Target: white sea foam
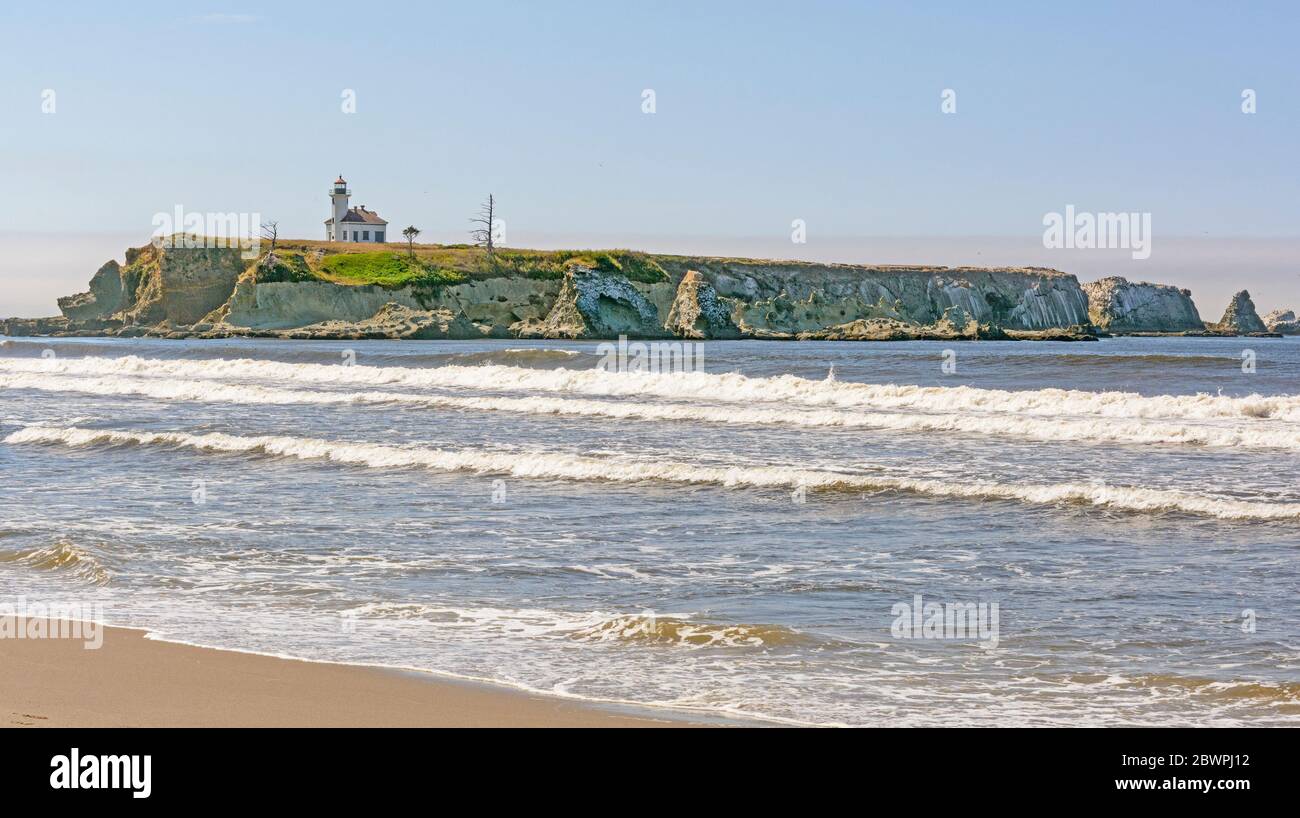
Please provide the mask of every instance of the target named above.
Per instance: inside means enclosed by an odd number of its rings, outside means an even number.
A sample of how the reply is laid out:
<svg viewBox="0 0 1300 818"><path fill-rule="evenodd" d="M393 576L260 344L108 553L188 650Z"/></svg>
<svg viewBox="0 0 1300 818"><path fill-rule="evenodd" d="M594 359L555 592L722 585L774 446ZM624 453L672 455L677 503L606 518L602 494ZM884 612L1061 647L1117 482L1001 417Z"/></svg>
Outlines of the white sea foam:
<svg viewBox="0 0 1300 818"><path fill-rule="evenodd" d="M718 646L757 648L813 639L789 628L758 624L726 624L696 621L694 613L657 612L619 613L601 611L569 612L534 608L454 607L433 604L381 602L362 605L345 612L366 621L426 621L432 629L447 631L467 631L496 637L527 638L560 638L588 642L640 642L690 648Z"/></svg>
<svg viewBox="0 0 1300 818"><path fill-rule="evenodd" d="M736 373L624 373L590 369L534 369L496 365L423 368L348 366L267 361L247 359L161 360L127 356L118 358L34 359L0 359L0 372L41 372L74 375L119 375L216 380L261 380L275 383L324 384L339 386L377 386L569 393L607 397L648 397L728 403L779 403L810 407L949 412L1008 413L1055 416L1091 415L1110 418L1193 419L1266 419L1300 423L1300 395L1230 397L1210 394L1145 396L1135 393L1045 389L1015 391L969 387L926 387L910 385L853 383L834 379L812 380L794 376L752 377Z"/></svg>
<svg viewBox="0 0 1300 818"><path fill-rule="evenodd" d="M524 397L470 397L377 391L335 392L284 389L250 384L231 384L200 380L170 380L117 376L70 376L26 373L0 375L0 387L104 395L140 395L157 399L252 404L291 405L397 404L479 411L498 411L538 415L584 416L625 420L688 421L741 425L767 425L809 428L838 428L1005 436L1034 441L1139 444L1171 444L1234 448L1243 447L1300 450L1300 425L1253 419L1188 422L1092 417L1058 419L1034 415L994 414L929 414L873 413L811 408L714 406L698 404L619 402L538 396Z"/></svg>
<svg viewBox="0 0 1300 818"><path fill-rule="evenodd" d="M597 457L554 451L496 451L481 449L435 449L283 436L241 436L218 433L147 432L69 427L28 426L5 437L7 444L43 443L76 446L132 444L183 447L201 451L262 454L306 460L317 459L371 468L424 468L437 471L511 475L520 478L637 483L650 481L761 488L891 491L973 500L999 500L1048 505L1072 504L1135 512L1181 512L1232 520L1300 520L1300 504L1266 503L1163 489L1071 483L1041 484L1005 483L983 480L957 482L933 477L916 477L781 466L713 466L662 460L649 461L612 457Z"/></svg>

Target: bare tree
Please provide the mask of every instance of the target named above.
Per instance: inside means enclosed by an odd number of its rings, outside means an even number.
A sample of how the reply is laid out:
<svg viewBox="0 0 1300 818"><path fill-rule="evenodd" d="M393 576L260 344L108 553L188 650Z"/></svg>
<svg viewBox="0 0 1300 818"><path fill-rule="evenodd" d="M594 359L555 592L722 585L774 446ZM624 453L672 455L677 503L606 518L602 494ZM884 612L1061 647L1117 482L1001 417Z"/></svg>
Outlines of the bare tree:
<svg viewBox="0 0 1300 818"><path fill-rule="evenodd" d="M414 226L409 226L402 231L402 235L408 240L408 251L411 257L414 258L413 249L413 243L415 239L422 232Z"/></svg>
<svg viewBox="0 0 1300 818"><path fill-rule="evenodd" d="M488 200L482 205L478 216L469 220L473 224L477 224L482 226L470 231L476 245L485 246L490 257L494 254L495 198L490 194Z"/></svg>
<svg viewBox="0 0 1300 818"><path fill-rule="evenodd" d="M278 237L278 221L269 221L261 224L261 234L264 239L268 239L271 243L269 252L274 253Z"/></svg>

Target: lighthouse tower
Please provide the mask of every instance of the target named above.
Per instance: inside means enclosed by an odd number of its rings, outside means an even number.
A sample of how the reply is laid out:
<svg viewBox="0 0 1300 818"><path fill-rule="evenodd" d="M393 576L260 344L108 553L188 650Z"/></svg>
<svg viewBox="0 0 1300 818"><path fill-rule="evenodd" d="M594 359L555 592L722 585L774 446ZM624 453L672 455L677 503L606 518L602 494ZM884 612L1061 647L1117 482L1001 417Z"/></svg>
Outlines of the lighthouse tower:
<svg viewBox="0 0 1300 818"><path fill-rule="evenodd" d="M330 190L332 217L325 221L327 241L338 241L370 243L384 243L386 238L387 221L364 205L349 208L348 202L351 191L347 188L347 183L340 175Z"/></svg>
<svg viewBox="0 0 1300 818"><path fill-rule="evenodd" d="M327 226L327 239L332 241L337 240L343 240L341 231L343 222L349 211L348 202L351 191L347 187L347 183L340 174L330 191L333 218Z"/></svg>

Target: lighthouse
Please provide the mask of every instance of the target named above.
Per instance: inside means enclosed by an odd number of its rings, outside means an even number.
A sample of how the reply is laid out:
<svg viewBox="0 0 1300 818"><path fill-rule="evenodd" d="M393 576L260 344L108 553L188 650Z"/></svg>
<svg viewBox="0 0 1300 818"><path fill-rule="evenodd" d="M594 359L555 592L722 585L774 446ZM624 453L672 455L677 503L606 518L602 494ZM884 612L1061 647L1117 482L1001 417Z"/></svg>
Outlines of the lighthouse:
<svg viewBox="0 0 1300 818"><path fill-rule="evenodd" d="M327 241L338 241L372 243L385 243L387 222L375 212L367 209L365 205L349 208L348 202L351 192L343 178L340 174L330 190L332 217L325 221Z"/></svg>
<svg viewBox="0 0 1300 818"><path fill-rule="evenodd" d="M332 224L327 221L327 239L335 240L333 226L342 224L348 211L348 202L351 191L347 187L347 183L340 174L336 180L330 192L332 207Z"/></svg>

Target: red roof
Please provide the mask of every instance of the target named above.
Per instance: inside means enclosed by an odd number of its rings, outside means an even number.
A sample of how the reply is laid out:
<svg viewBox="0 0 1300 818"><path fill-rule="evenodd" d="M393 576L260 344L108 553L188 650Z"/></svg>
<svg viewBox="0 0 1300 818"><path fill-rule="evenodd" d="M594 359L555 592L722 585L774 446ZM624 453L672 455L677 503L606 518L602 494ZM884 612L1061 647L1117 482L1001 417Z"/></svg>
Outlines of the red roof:
<svg viewBox="0 0 1300 818"><path fill-rule="evenodd" d="M372 211L366 210L362 207L353 207L343 216L342 221L346 223L359 223L379 225L386 225L388 222L384 220L376 213ZM335 221L332 218L325 221L326 224L331 224Z"/></svg>

